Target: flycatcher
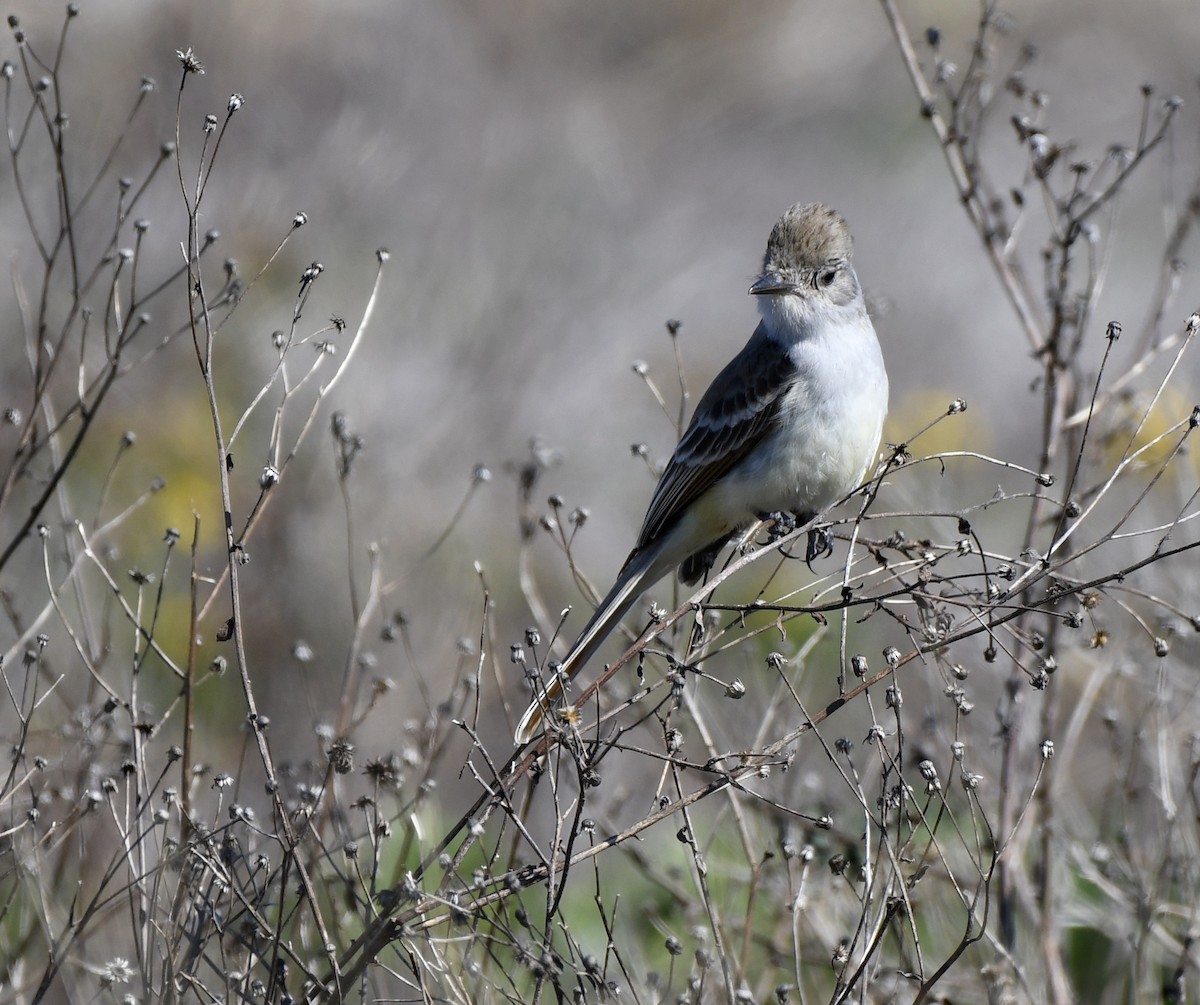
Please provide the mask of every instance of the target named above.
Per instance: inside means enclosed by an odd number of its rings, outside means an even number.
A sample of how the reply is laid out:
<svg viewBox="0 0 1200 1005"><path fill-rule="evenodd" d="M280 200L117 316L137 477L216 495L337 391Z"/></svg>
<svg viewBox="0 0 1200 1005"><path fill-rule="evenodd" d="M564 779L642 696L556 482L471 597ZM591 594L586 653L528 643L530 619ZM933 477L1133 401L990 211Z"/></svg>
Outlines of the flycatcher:
<svg viewBox="0 0 1200 1005"><path fill-rule="evenodd" d="M556 674L524 714L515 732L518 744L534 738L545 713L558 703L565 682L576 675L645 590L677 566L683 583L693 584L711 567L720 549L752 522L768 513L793 512L803 523L846 496L861 483L875 459L888 402L888 381L878 341L851 263L852 240L844 219L827 205L794 205L781 217L770 234L760 275L747 292L757 298L761 321L743 349L716 377L701 399L654 492L637 541L607 596L603 599Z"/></svg>

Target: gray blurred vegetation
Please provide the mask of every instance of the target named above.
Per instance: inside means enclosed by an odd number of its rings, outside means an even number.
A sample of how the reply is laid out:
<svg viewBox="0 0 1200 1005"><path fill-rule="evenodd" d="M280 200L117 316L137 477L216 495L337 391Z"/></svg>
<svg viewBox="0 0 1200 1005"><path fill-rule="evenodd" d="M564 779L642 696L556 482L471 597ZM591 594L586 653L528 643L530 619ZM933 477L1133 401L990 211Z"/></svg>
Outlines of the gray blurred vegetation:
<svg viewBox="0 0 1200 1005"><path fill-rule="evenodd" d="M123 115L141 74L167 79L176 49L192 46L210 68L202 83L215 110L234 89L248 98L213 186L223 250L248 264L264 257L297 210L313 221L268 277L283 289L314 258L329 267L310 316L346 311L363 295L371 250L386 245L394 255L377 336L365 345L344 409L369 445L370 477L360 472L355 492L373 519L363 534L385 542L398 568L438 581L438 592L403 586L398 597L423 653L472 630L471 562L509 574L517 508L504 462L523 461L534 436L562 456L546 487L594 514L578 548L599 579L615 569L636 527L653 481L627 447L647 441L658 458L670 451L674 433L628 366L642 358L669 384L673 361L663 323L678 317L693 387L699 390L753 327L753 303L743 294L772 221L794 200L820 199L839 207L855 230L857 268L875 304L894 389L892 435L928 417L927 392L968 398L973 430L1001 452L1028 442L1032 414L1014 388L1035 375L1004 338L1009 321L995 278L975 266L973 235L945 192L944 174L875 4L672 2L540 3L275 2L137 3L84 4L70 84L96 106L71 123L77 142L101 144ZM1012 49L1037 41L1036 84L1052 97L1048 115L1078 140L1081 155L1101 157L1115 123L1135 127L1143 78L1165 93L1193 94L1199 26L1186 0L1158 3L1154 11L1085 1L1010 3ZM1195 139L1181 133L1171 169L1125 195L1125 241L1109 273L1101 316L1124 317L1159 265L1138 250L1161 238L1160 185L1189 186ZM314 531L339 504L318 460L305 489L309 516L278 529L298 581L326 579L341 567L340 543ZM481 462L498 476L433 563L419 561ZM962 39L978 16L972 4L924 3L909 7L909 18ZM310 594L278 598L281 622L330 625L344 614L315 608ZM32 35L57 30L56 4L14 8ZM528 617L513 594L502 596L502 623L522 628ZM244 341L260 351L279 318L245 326ZM193 499L181 488L168 520L184 522ZM1006 146L994 152L1020 174L1021 150ZM171 109L165 100L155 112L161 136L170 132ZM147 417L180 405L138 399ZM150 217L166 211L175 194L164 189ZM0 212L10 235L17 227L10 201Z"/></svg>

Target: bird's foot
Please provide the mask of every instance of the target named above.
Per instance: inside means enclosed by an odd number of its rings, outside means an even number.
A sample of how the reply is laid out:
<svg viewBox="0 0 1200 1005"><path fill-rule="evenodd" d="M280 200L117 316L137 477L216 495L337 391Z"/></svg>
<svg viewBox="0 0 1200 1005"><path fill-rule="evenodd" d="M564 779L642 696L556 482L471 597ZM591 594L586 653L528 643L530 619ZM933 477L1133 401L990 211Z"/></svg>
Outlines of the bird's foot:
<svg viewBox="0 0 1200 1005"><path fill-rule="evenodd" d="M796 517L790 513L779 511L758 514L760 519L771 524L768 534L768 543L773 543L790 533L796 528Z"/></svg>
<svg viewBox="0 0 1200 1005"><path fill-rule="evenodd" d="M813 561L833 555L833 537L828 527L824 526L815 526L808 531L805 555L805 561L811 572Z"/></svg>
<svg viewBox="0 0 1200 1005"><path fill-rule="evenodd" d="M793 532L796 528L812 520L815 514L778 512L758 513L760 519L771 524L768 534L768 543L773 543ZM827 526L815 526L808 531L805 555L805 561L811 570L812 564L815 560L833 555L833 537Z"/></svg>

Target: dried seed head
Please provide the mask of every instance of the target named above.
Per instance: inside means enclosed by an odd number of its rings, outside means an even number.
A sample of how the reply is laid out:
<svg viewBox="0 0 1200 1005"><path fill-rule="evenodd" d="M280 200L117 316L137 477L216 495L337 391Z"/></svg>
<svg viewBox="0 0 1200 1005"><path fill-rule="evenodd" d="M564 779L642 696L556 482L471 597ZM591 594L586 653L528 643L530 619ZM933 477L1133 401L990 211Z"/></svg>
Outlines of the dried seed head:
<svg viewBox="0 0 1200 1005"><path fill-rule="evenodd" d="M176 55L181 64L184 74L194 74L201 75L205 72L203 64L195 55L191 47L189 47L185 50L177 50Z"/></svg>
<svg viewBox="0 0 1200 1005"><path fill-rule="evenodd" d="M337 774L348 774L354 769L354 745L344 738L339 738L330 747L327 752L330 765Z"/></svg>

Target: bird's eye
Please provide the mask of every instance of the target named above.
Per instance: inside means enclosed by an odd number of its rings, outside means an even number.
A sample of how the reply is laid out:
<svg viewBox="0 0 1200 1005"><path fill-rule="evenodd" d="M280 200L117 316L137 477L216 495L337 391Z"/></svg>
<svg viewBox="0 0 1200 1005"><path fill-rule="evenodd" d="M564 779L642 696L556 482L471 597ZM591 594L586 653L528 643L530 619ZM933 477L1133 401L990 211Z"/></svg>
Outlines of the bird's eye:
<svg viewBox="0 0 1200 1005"><path fill-rule="evenodd" d="M836 269L829 269L820 273L817 278L819 284L822 288L826 288L832 285L836 279L838 274Z"/></svg>

